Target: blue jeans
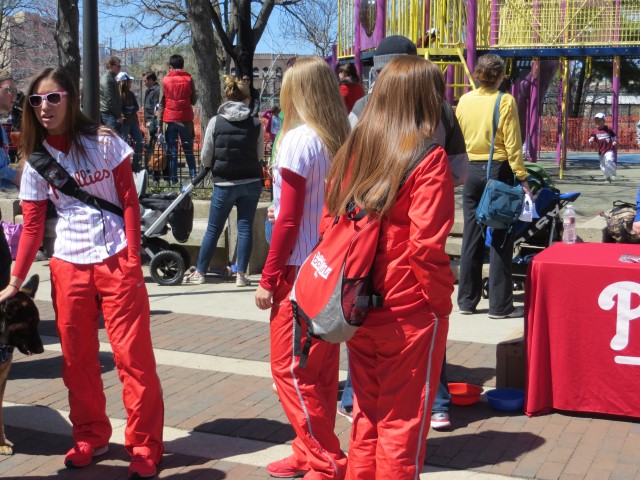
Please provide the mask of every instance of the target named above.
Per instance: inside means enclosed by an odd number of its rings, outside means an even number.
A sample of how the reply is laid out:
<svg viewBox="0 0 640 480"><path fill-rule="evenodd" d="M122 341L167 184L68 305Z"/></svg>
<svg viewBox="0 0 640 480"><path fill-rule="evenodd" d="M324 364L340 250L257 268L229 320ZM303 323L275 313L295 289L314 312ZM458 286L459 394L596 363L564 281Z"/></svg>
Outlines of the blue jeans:
<svg viewBox="0 0 640 480"><path fill-rule="evenodd" d="M196 177L196 168L195 159L193 151L193 131L192 124L189 122L185 124L181 123L167 123L165 137L168 149L169 170L170 180L172 184L178 183L177 167L178 165L178 137L180 137L180 142L188 164L190 178Z"/></svg>
<svg viewBox="0 0 640 480"><path fill-rule="evenodd" d="M345 382L341 399L341 403L344 408L353 408L353 399L354 395L353 388L351 383L350 372L349 366L347 366L347 378ZM348 355L348 349L347 351L347 357Z"/></svg>
<svg viewBox="0 0 640 480"><path fill-rule="evenodd" d="M116 116L110 113L106 112L101 112L101 123L112 129L116 133L120 134L122 126L117 120Z"/></svg>
<svg viewBox="0 0 640 480"><path fill-rule="evenodd" d="M133 124L123 124L122 127L121 137L126 143L128 140L128 136L131 135L131 137L134 142L134 152L132 162L132 169L134 173L140 171L140 163L142 151L144 143L144 139L138 123Z"/></svg>
<svg viewBox="0 0 640 480"><path fill-rule="evenodd" d="M432 408L432 413L448 413L450 409L451 401L451 397L449 392L447 379L446 374L446 352L444 357L440 378L440 380L436 394Z"/></svg>
<svg viewBox="0 0 640 480"><path fill-rule="evenodd" d="M216 248L218 240L224 228L225 223L234 205L237 209L237 272L246 273L252 247L252 227L263 184L259 181L249 183L231 186L215 186L212 195L207 229L202 242L197 263L197 270L202 274L206 273Z"/></svg>

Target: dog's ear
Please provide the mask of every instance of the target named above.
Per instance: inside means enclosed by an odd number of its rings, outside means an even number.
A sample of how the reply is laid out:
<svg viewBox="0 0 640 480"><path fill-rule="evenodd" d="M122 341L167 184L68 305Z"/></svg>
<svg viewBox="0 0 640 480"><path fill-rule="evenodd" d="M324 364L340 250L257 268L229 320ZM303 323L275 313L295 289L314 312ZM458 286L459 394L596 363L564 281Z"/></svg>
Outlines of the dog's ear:
<svg viewBox="0 0 640 480"><path fill-rule="evenodd" d="M21 291L28 295L32 298L34 298L38 288L39 284L39 277L37 274L32 276L22 285Z"/></svg>

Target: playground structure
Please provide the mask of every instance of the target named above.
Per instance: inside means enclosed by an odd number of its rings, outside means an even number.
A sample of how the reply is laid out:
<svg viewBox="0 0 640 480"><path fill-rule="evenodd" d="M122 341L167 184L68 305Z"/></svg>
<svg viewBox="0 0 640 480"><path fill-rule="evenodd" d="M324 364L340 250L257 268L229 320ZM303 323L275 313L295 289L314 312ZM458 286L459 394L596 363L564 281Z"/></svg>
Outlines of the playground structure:
<svg viewBox="0 0 640 480"><path fill-rule="evenodd" d="M592 57L611 60L612 76L611 127L618 132L618 112L620 88L620 61L622 57L640 58L640 0L338 0L339 14L336 62L354 61L359 72L363 72L363 64L369 62L379 42L388 35L404 35L416 43L419 54L440 65L447 81L447 101L453 103L466 91L475 87L470 77L479 55L494 52L505 59L506 76L512 80L511 93L517 98L521 125L528 160L536 162L541 143L541 120L542 102L554 76L559 70L558 115L556 128L557 158L562 173L566 160L570 61L580 60L589 76Z"/></svg>

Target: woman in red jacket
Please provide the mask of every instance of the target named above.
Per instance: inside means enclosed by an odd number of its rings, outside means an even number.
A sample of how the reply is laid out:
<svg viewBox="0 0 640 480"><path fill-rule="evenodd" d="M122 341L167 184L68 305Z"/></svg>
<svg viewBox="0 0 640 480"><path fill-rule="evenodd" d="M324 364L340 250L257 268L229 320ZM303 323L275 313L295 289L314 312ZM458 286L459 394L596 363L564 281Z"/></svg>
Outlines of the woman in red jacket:
<svg viewBox="0 0 640 480"><path fill-rule="evenodd" d="M426 436L445 349L454 279L445 250L445 243L454 220L454 200L452 179L446 154L442 148L431 143L439 121L444 92L444 80L439 68L427 60L413 56L397 56L383 69L367 107L346 143L337 153L329 173L323 226L327 219L345 211L346 205L352 201L370 212L378 211L382 218L381 232L374 266L374 289L384 295L384 307L371 310L365 322L348 343L351 378L354 391L353 421L346 478L350 480L395 479L418 479L424 461Z"/></svg>

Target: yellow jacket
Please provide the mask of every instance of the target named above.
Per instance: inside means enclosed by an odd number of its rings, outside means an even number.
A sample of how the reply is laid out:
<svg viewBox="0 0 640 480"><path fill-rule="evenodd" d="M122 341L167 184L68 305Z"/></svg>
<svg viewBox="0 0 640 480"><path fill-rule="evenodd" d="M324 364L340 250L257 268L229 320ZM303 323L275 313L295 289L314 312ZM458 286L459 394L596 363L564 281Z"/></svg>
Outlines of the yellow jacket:
<svg viewBox="0 0 640 480"><path fill-rule="evenodd" d="M468 155L470 161L488 161L491 142L493 113L499 90L481 87L476 90L465 94L460 99L455 112L464 136ZM516 101L510 94L503 94L500 105L500 117L496 135L493 161L500 161L508 160L512 170L520 181L526 180L527 175L522 156L522 143Z"/></svg>

